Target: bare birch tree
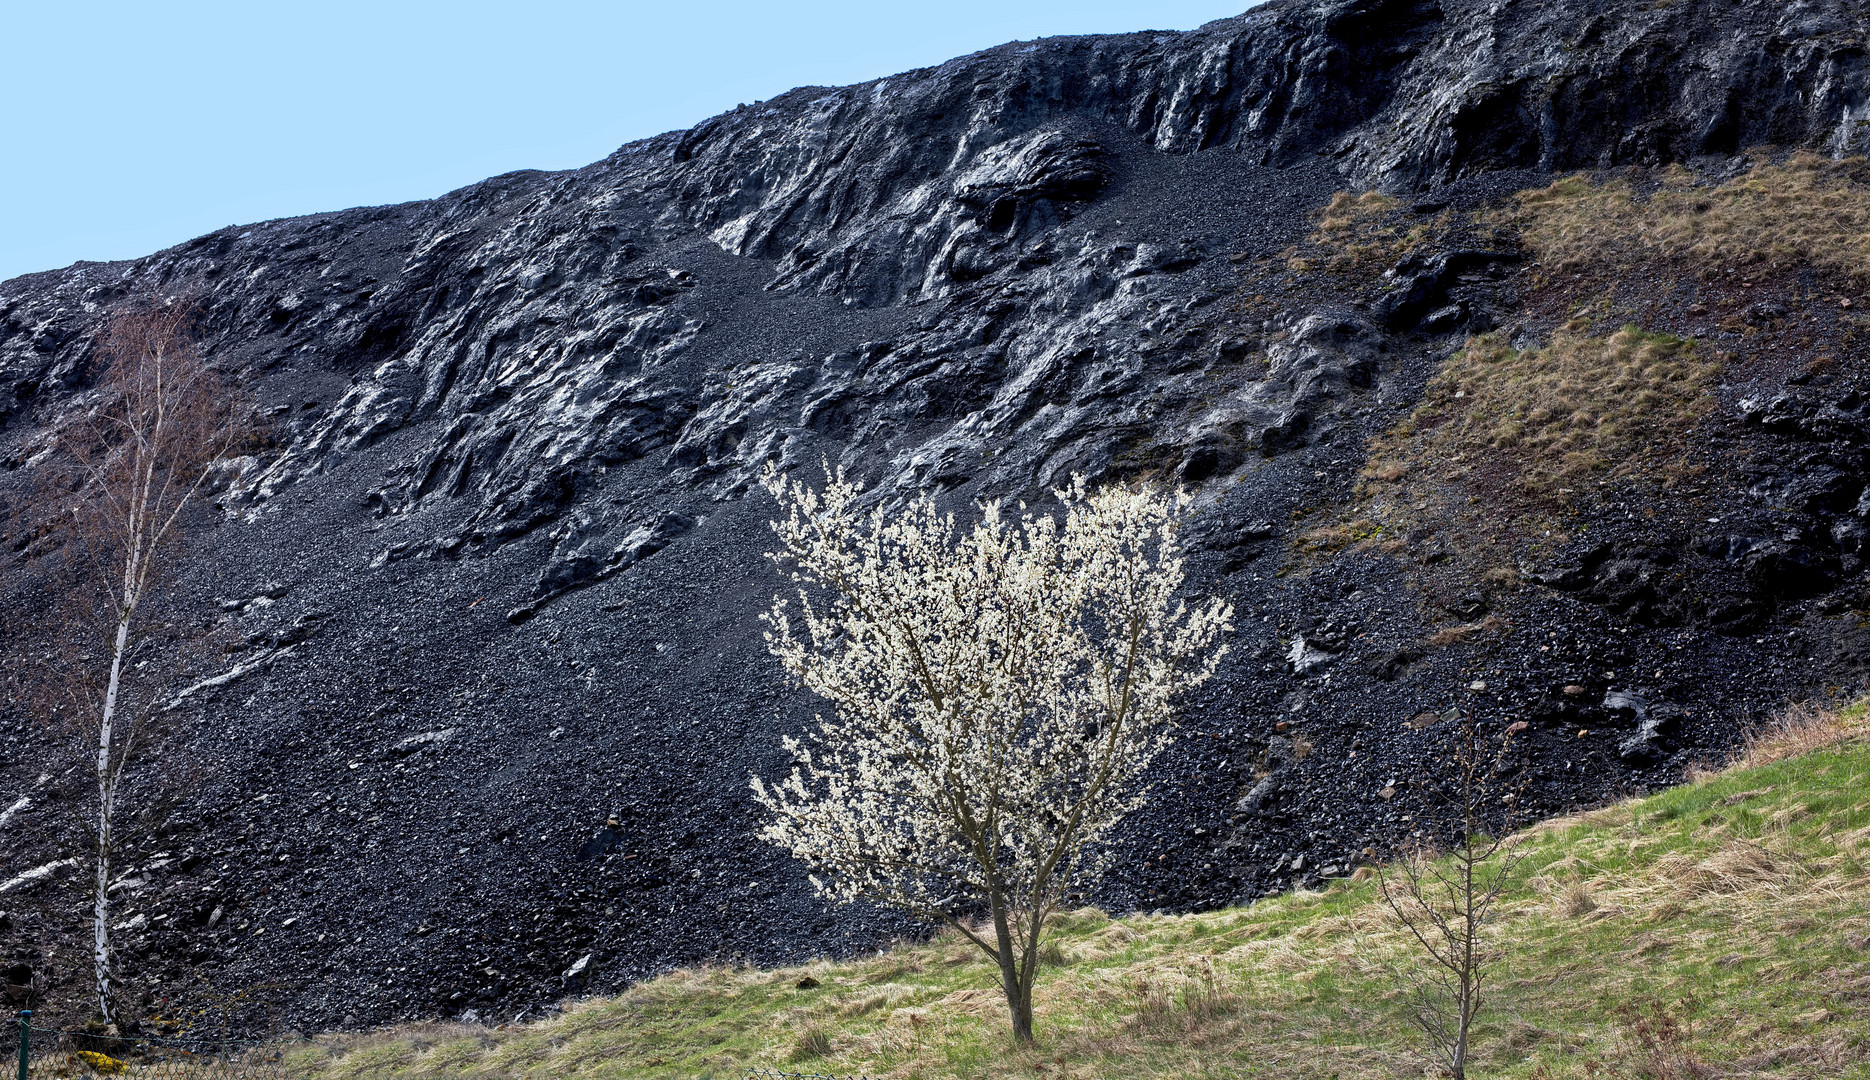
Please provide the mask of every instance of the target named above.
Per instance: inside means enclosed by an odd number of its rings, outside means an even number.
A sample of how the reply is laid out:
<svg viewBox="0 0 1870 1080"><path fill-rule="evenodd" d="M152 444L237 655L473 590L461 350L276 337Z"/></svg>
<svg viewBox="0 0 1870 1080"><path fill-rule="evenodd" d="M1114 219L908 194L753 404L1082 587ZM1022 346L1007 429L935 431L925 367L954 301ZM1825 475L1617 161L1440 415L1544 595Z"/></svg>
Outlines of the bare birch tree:
<svg viewBox="0 0 1870 1080"><path fill-rule="evenodd" d="M1069 888L1102 869L1101 839L1143 799L1142 772L1169 742L1176 697L1211 677L1223 655L1233 609L1217 599L1190 608L1177 599L1184 565L1176 531L1181 497L1112 487L1087 495L1082 477L1060 493L1064 518L1024 514L1015 522L993 501L964 532L925 495L895 514L858 508L860 487L837 472L820 493L768 470L763 482L787 514L773 523L781 548L771 555L799 584L796 610L781 596L767 614L769 645L791 680L832 703L807 739L784 741L796 764L788 777L770 786L754 776L754 796L773 816L762 835L810 865L820 894L839 900L866 898L946 924L966 936L997 965L1017 1043L1033 1042L1032 995L1043 929ZM984 909L992 929L970 920Z"/></svg>
<svg viewBox="0 0 1870 1080"><path fill-rule="evenodd" d="M79 817L88 845L93 972L97 1005L106 1025L117 1024L116 968L111 936L111 892L125 835L125 775L151 717L173 682L173 666L148 616L169 582L166 571L216 464L232 450L241 434L233 394L193 345L187 306L180 303L127 310L114 318L99 338L100 376L80 404L82 411L59 429L56 495L40 497L64 565L54 584L65 595L54 643L35 674L45 717L89 775L92 797Z"/></svg>
<svg viewBox="0 0 1870 1080"><path fill-rule="evenodd" d="M1449 759L1457 834L1453 851L1439 860L1426 842L1415 844L1395 865L1377 867L1381 895L1429 960L1427 967L1402 977L1412 992L1411 1017L1455 1080L1465 1080L1471 1030L1485 1002L1486 975L1498 952L1486 936L1498 902L1522 856L1508 848L1503 827L1499 837L1488 836L1486 819L1490 805L1506 786L1505 766L1513 735L1527 728L1524 720L1511 724L1495 746L1469 709L1452 741Z"/></svg>

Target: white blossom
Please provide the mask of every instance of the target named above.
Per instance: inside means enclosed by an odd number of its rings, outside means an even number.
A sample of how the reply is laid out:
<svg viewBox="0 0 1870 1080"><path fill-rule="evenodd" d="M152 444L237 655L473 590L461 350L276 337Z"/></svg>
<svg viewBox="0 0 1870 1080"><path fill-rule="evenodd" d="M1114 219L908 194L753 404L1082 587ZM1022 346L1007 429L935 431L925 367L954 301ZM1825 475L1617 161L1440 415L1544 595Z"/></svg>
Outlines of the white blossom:
<svg viewBox="0 0 1870 1080"><path fill-rule="evenodd" d="M1214 674L1233 609L1217 599L1191 607L1177 599L1184 563L1176 535L1182 495L1112 486L1088 495L1082 476L1061 492L1062 519L984 503L972 528L962 529L925 494L894 514L859 508L860 485L832 472L822 493L769 469L762 481L783 507L774 559L799 584L795 599L775 598L765 638L791 680L831 704L805 739L785 739L795 768L775 784L752 778L756 799L773 815L761 834L808 864L821 894L841 901L864 897L957 926L1000 964L1018 1038L1029 1041L1031 984L1043 922L1072 884L1092 879L1100 868L1100 840L1145 797L1141 774L1170 740L1175 698ZM992 917L992 941L967 921L976 912Z"/></svg>

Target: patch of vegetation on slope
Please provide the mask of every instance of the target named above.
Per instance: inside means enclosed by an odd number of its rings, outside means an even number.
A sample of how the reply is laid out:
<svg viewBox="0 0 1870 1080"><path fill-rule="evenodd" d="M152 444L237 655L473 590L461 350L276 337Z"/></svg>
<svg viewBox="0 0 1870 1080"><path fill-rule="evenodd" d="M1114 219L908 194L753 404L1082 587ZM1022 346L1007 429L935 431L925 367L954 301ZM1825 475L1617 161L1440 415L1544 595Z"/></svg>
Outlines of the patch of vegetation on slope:
<svg viewBox="0 0 1870 1080"><path fill-rule="evenodd" d="M1579 507L1608 485L1662 490L1700 473L1706 466L1688 452L1689 437L1715 406L1709 390L1723 366L1697 341L1627 325L1609 334L1589 334L1580 319L1541 346L1515 349L1501 332L1477 335L1455 350L1429 381L1419 405L1370 445L1355 501L1339 518L1301 532L1297 547L1303 555L1326 555L1344 548L1367 548L1421 562L1418 584L1431 598L1510 589L1521 576L1516 564L1541 557L1569 539L1582 522ZM1432 646L1451 644L1501 623L1495 619L1445 627L1427 642Z"/></svg>
<svg viewBox="0 0 1870 1080"><path fill-rule="evenodd" d="M1720 334L1738 345L1729 355L1732 379L1789 374L1800 385L1838 364L1865 358L1870 340L1856 294L1870 284L1870 161L1860 157L1835 161L1802 151L1776 164L1766 159L1728 180L1700 176L1678 165L1659 170L1624 170L1608 175L1576 174L1516 195L1510 204L1475 215L1502 235L1511 235L1530 258L1524 278L1529 324L1586 324L1599 335L1624 322L1655 328L1682 328L1698 339Z"/></svg>
<svg viewBox="0 0 1870 1080"><path fill-rule="evenodd" d="M1410 204L1382 192L1368 191L1357 194L1339 190L1315 215L1315 228L1306 239L1282 252L1280 265L1294 274L1323 273L1341 285L1360 287L1408 254L1491 242L1491 231L1497 227L1492 217L1458 212L1437 201Z"/></svg>
<svg viewBox="0 0 1870 1080"><path fill-rule="evenodd" d="M1640 622L1714 621L1742 630L1780 601L1778 588L1735 577L1730 565L1692 545L1711 522L1791 533L1796 524L1758 522L1753 487L1788 486L1815 469L1854 469L1841 449L1821 460L1742 415L1740 398L1806 390L1845 402L1870 361L1870 324L1856 295L1870 279L1870 161L1757 151L1746 171L1698 174L1680 166L1567 176L1489 207L1438 211L1425 251L1481 242L1518 251L1523 260L1487 318L1437 366L1416 409L1371 442L1358 499L1297 535L1300 560L1373 549L1409 559L1414 583L1434 607L1463 618L1466 607L1496 608L1532 567L1547 567L1603 542L1639 557L1617 581L1588 586ZM1338 254L1318 260L1381 295L1408 263L1379 278L1369 252L1420 252L1424 210L1378 196L1341 196L1321 212L1312 245ZM1828 519L1806 529L1822 537L1833 525Z"/></svg>
<svg viewBox="0 0 1870 1080"><path fill-rule="evenodd" d="M1192 915L1111 919L1089 910L1058 918L1037 997L1039 1048L1012 1051L994 972L956 938L902 946L867 960L775 970L718 967L672 973L615 998L580 1001L555 1020L498 1029L436 1023L316 1039L291 1055L291 1073L312 1080L376 1077L738 1077L751 1065L891 1077L1393 1076L1422 1074L1427 1061L1410 1023L1411 1002L1398 973L1424 961L1363 870L1362 877L1236 909ZM1870 1076L1870 745L1870 724L1861 705L1843 713L1796 712L1776 736L1756 743L1738 765L1660 794L1530 828L1511 842L1524 855L1503 905L1488 1005L1477 1031L1476 1069L1501 1076Z"/></svg>
<svg viewBox="0 0 1870 1080"><path fill-rule="evenodd" d="M1625 267L1634 262L1664 259L1690 263L1704 276L1727 266L1796 270L1809 268L1848 277L1860 285L1870 280L1870 161L1860 158L1833 160L1801 152L1778 164L1764 164L1718 185L1704 182L1679 164L1652 174L1638 174L1650 190L1645 195L1627 175L1602 180L1580 173L1516 196L1516 211L1502 216L1502 224L1512 225L1549 274L1566 274Z"/></svg>
<svg viewBox="0 0 1870 1080"><path fill-rule="evenodd" d="M1387 550L1407 551L1409 535L1427 521L1463 523L1483 534L1470 553L1563 532L1573 496L1583 484L1627 480L1665 486L1700 469L1683 450L1688 436L1714 406L1707 390L1722 368L1696 341L1627 325L1607 336L1566 329L1542 347L1515 349L1501 333L1479 334L1453 353L1426 387L1422 401L1406 418L1372 444L1363 474L1357 516L1347 524L1322 526L1302 538L1317 551L1364 539L1381 539Z"/></svg>
<svg viewBox="0 0 1870 1080"><path fill-rule="evenodd" d="M1606 338L1563 333L1543 348L1515 349L1497 332L1475 337L1451 357L1428 386L1422 404L1377 448L1367 473L1374 479L1398 479L1417 465L1464 460L1468 455L1497 452L1517 458L1519 484L1531 492L1553 492L1563 483L1602 471L1618 477L1638 471L1653 476L1661 463L1639 451L1673 445L1712 407L1703 390L1720 369L1692 340L1626 326Z"/></svg>
<svg viewBox="0 0 1870 1080"><path fill-rule="evenodd" d="M1380 270L1400 256L1436 238L1448 219L1446 214L1432 222L1414 221L1408 215L1396 213L1403 205L1394 197L1373 190L1356 195L1340 190L1317 215L1316 229L1306 242L1286 253L1287 268L1300 272L1319 268L1344 275L1372 269Z"/></svg>

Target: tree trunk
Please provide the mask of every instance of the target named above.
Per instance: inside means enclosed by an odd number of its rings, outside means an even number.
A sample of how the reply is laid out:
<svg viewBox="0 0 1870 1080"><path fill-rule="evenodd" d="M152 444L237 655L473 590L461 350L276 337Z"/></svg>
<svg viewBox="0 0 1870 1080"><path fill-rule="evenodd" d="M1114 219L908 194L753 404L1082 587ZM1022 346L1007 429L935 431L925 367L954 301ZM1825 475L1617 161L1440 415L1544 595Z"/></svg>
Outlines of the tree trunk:
<svg viewBox="0 0 1870 1080"><path fill-rule="evenodd" d="M1479 1010L1479 990L1476 980L1478 963L1473 954L1475 948L1474 937L1478 932L1477 928L1470 932L1468 970L1463 973L1460 986L1462 998L1460 1006L1458 1035L1452 1067L1454 1080L1465 1080L1465 1065L1469 1053L1471 1026Z"/></svg>
<svg viewBox="0 0 1870 1080"><path fill-rule="evenodd" d="M127 606L118 624L112 650L112 660L99 729L96 768L98 795L98 815L96 825L96 851L93 948L93 964L97 998L101 1017L107 1026L116 1024L111 990L112 970L109 935L110 925L109 892L112 858L116 773L123 762L113 759L115 714L123 664L127 650L131 608ZM126 573L126 599L133 594L133 570Z"/></svg>
<svg viewBox="0 0 1870 1080"><path fill-rule="evenodd" d="M1017 1045L1024 1047L1034 1045L1031 1002L1031 987L1021 977L1020 966L1016 960L1009 910L1003 896L996 893L989 899L995 926L997 952L1002 975L1003 991L1009 1007L1013 1037Z"/></svg>
<svg viewBox="0 0 1870 1080"><path fill-rule="evenodd" d="M1461 938L1460 969L1458 973L1457 1032L1450 1063L1453 1080L1465 1080L1465 1065L1468 1054L1470 1028L1477 1008L1474 980L1477 968L1477 937L1479 928L1475 913L1475 854L1473 846L1474 824L1472 810L1471 784L1465 800L1470 809L1463 845L1457 855L1462 864L1460 924Z"/></svg>
<svg viewBox="0 0 1870 1080"><path fill-rule="evenodd" d="M1019 986L1016 1000L1010 1002L1013 1020L1013 1026L1016 1042L1022 1046L1036 1045L1034 1031L1032 1003L1033 987L1031 980L1026 980Z"/></svg>
<svg viewBox="0 0 1870 1080"><path fill-rule="evenodd" d="M116 1023L111 995L111 965L110 961L108 888L111 865L108 853L99 849L94 886L94 941L93 960L97 999L100 1013L106 1026Z"/></svg>

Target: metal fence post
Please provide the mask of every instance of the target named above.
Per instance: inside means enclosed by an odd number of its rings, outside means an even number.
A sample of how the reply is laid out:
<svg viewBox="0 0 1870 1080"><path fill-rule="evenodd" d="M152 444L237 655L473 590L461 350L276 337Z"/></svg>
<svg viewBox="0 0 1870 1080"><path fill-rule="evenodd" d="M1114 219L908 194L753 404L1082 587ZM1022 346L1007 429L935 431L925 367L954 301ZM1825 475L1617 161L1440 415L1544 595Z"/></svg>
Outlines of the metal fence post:
<svg viewBox="0 0 1870 1080"><path fill-rule="evenodd" d="M32 1010L21 1010L18 1016L19 1041L18 1050L17 1080L28 1080L29 1062L30 1021L32 1014Z"/></svg>

